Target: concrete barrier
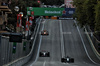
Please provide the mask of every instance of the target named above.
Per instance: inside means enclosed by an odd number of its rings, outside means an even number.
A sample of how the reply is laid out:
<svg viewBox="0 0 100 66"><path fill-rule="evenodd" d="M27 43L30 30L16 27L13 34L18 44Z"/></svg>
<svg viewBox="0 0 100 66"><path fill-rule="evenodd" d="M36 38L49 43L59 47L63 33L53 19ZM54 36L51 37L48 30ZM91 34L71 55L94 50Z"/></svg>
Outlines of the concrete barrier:
<svg viewBox="0 0 100 66"><path fill-rule="evenodd" d="M33 33L32 37L34 37L34 38L30 40L33 40L32 48L28 54L27 55L13 61L8 63L9 64L2 65L5 66L21 66L27 62L27 60L28 62L30 58L31 58L35 44L38 33L38 32L40 28L40 22L37 22L37 24ZM39 20L36 21L41 21L39 17Z"/></svg>
<svg viewBox="0 0 100 66"><path fill-rule="evenodd" d="M98 58L99 59L100 59L100 55L98 51L96 49L91 38L90 37L86 28L85 26L85 29L86 35L90 43L93 50L95 54Z"/></svg>

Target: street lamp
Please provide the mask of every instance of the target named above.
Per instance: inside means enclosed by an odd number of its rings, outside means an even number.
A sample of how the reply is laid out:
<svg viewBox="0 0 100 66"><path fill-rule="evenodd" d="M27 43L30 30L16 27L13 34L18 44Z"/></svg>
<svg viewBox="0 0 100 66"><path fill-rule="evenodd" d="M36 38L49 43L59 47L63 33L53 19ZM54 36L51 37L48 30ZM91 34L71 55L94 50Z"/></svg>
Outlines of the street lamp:
<svg viewBox="0 0 100 66"><path fill-rule="evenodd" d="M18 13L22 15L20 16L23 17L23 12Z"/></svg>
<svg viewBox="0 0 100 66"><path fill-rule="evenodd" d="M21 31L22 27L22 22L23 12L19 12L21 13L17 14L17 23L16 32L21 32L22 30ZM17 6L16 5L14 9L17 13L19 11L19 7Z"/></svg>
<svg viewBox="0 0 100 66"><path fill-rule="evenodd" d="M18 12L19 11L19 7L17 6L15 6L14 10Z"/></svg>

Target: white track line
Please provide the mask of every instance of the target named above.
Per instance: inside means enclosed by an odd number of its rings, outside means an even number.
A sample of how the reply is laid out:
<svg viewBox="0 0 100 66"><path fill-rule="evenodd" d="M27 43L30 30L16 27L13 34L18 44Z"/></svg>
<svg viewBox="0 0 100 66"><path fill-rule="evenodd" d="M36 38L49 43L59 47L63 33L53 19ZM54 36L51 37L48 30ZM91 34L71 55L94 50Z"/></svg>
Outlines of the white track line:
<svg viewBox="0 0 100 66"><path fill-rule="evenodd" d="M61 35L60 33L61 39L61 46L62 58L65 57L65 52L64 47L64 43L62 31L62 26L61 19L59 23L60 23L60 31Z"/></svg>
<svg viewBox="0 0 100 66"><path fill-rule="evenodd" d="M88 57L93 63L98 65L98 63L97 63L91 59L91 57L89 55L85 45L84 41L82 37L78 26L75 20L74 21L75 25L76 24L78 32L82 42L83 46Z"/></svg>
<svg viewBox="0 0 100 66"><path fill-rule="evenodd" d="M47 61L44 61L43 66L45 66L46 62Z"/></svg>
<svg viewBox="0 0 100 66"><path fill-rule="evenodd" d="M38 59L40 48L42 40L42 36L40 36L40 38L38 50L37 55L35 61L29 66L32 66ZM44 28L44 22L43 24L42 31Z"/></svg>

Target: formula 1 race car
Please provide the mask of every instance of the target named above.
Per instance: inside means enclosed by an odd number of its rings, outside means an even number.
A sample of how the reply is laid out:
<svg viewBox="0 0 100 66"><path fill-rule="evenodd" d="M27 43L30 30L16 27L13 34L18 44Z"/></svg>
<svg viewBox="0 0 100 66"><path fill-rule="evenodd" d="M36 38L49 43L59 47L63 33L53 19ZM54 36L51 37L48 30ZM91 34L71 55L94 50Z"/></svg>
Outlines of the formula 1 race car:
<svg viewBox="0 0 100 66"><path fill-rule="evenodd" d="M42 32L41 30L41 35L49 35L49 32L47 30L43 30Z"/></svg>
<svg viewBox="0 0 100 66"><path fill-rule="evenodd" d="M64 58L61 58L61 62L70 63L74 63L74 58L71 58L68 56Z"/></svg>
<svg viewBox="0 0 100 66"><path fill-rule="evenodd" d="M41 51L39 54L40 57L50 57L50 52L46 51Z"/></svg>

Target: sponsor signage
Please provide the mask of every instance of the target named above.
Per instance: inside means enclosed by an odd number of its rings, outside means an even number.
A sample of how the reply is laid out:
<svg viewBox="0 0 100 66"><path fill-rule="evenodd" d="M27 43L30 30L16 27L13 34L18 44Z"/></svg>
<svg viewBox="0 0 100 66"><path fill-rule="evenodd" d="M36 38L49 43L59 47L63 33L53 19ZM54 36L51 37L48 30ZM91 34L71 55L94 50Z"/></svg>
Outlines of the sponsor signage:
<svg viewBox="0 0 100 66"><path fill-rule="evenodd" d="M11 33L9 38L9 42L15 42L22 43L22 34L20 33ZM16 39L15 40L15 38L16 38Z"/></svg>
<svg viewBox="0 0 100 66"><path fill-rule="evenodd" d="M64 8L41 8L33 7L33 9L31 11L28 7L27 10L27 15L31 15L31 12L34 11L34 16L62 16L62 10L63 12Z"/></svg>
<svg viewBox="0 0 100 66"><path fill-rule="evenodd" d="M64 16L72 17L75 12L75 8L65 8L63 12L65 12L61 15Z"/></svg>
<svg viewBox="0 0 100 66"><path fill-rule="evenodd" d="M64 17L58 17L58 19L63 20L72 19L74 18Z"/></svg>
<svg viewBox="0 0 100 66"><path fill-rule="evenodd" d="M34 16L72 16L74 14L75 10L75 8L44 8L34 7L30 9L30 7L27 7L27 15L31 15L31 12L34 12Z"/></svg>

